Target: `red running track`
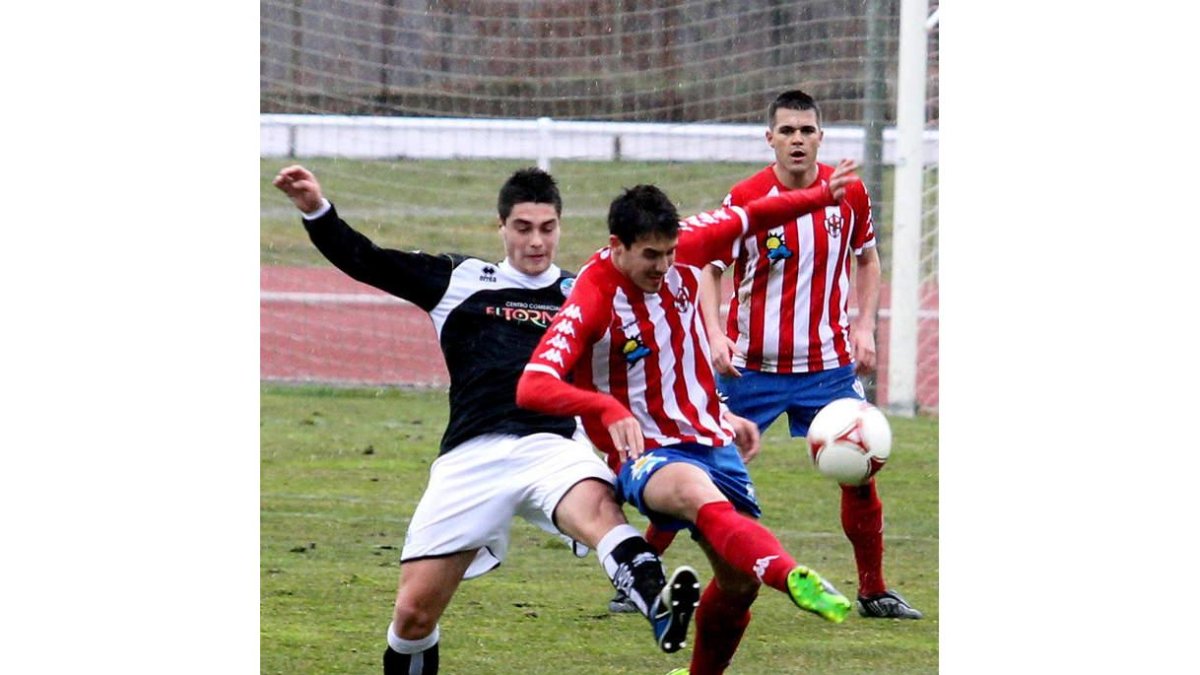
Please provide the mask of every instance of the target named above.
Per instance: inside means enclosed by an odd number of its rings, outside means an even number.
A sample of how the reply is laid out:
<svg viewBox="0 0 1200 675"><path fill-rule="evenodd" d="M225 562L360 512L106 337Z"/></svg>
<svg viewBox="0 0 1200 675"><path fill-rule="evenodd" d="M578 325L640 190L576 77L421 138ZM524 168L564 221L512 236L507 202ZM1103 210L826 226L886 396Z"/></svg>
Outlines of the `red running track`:
<svg viewBox="0 0 1200 675"><path fill-rule="evenodd" d="M356 282L335 268L262 267L260 274L260 376L263 381L320 383L367 386L448 386L449 378L432 323L424 311L372 287ZM918 339L917 399L920 409L936 410L938 406L938 299L936 285L923 290ZM881 313L877 334L880 366L876 377L876 399L882 406L887 400L888 318L889 294L886 285L881 294Z"/></svg>

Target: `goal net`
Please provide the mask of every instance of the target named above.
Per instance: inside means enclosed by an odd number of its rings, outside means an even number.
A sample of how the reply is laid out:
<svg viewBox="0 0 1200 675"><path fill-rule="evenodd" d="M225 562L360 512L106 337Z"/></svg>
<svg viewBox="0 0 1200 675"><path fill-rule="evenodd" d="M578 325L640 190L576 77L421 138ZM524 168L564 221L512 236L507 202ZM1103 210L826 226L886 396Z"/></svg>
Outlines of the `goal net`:
<svg viewBox="0 0 1200 675"><path fill-rule="evenodd" d="M622 187L651 182L662 186L684 214L715 208L734 183L773 161L764 139L766 106L784 89L803 88L821 103L826 130L822 161L856 158L873 197L887 284L889 211L892 189L899 1L823 0L695 0L667 3L644 0L261 0L261 139L262 379L374 385L446 383L432 329L420 311L338 276L311 246L289 201L269 185L274 173L290 162L311 167L345 218L381 245L394 248L460 252L495 260L500 252L494 203L499 185L514 169L539 163L554 172L564 196L564 236L558 263L573 270L606 241L606 206ZM930 49L930 131L926 140L926 161L937 161L937 50ZM933 235L925 253L936 261L936 170L927 181ZM922 406L936 408L936 341L930 380L923 380ZM881 314L879 343L886 342L887 308ZM931 309L936 331L936 290ZM929 282L936 288L936 262Z"/></svg>

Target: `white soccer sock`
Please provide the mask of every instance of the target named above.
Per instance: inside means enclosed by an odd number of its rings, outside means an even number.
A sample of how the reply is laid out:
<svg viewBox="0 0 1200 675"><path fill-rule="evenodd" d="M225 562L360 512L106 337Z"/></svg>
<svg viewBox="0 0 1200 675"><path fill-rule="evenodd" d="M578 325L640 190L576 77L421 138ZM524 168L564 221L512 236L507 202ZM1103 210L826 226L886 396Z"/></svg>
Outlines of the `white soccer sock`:
<svg viewBox="0 0 1200 675"><path fill-rule="evenodd" d="M615 527L602 537L596 548L597 556L600 560L609 577L612 578L617 569L617 563L611 559L611 554L618 544L632 537L641 537L640 533L628 523L624 523Z"/></svg>
<svg viewBox="0 0 1200 675"><path fill-rule="evenodd" d="M603 537L596 547L598 557L607 575L615 587L625 592L642 614L649 617L650 605L655 599L642 596L634 577L634 567L641 556L653 556L653 552L637 530L627 523L616 526ZM614 558L615 550L632 539L637 540L644 552L622 563ZM623 555L629 556L628 552Z"/></svg>
<svg viewBox="0 0 1200 675"><path fill-rule="evenodd" d="M436 625L430 635L416 640L407 640L399 637L394 631L394 622L389 624L387 635L388 646L394 651L401 654L416 654L425 651L437 643L440 637L440 624Z"/></svg>

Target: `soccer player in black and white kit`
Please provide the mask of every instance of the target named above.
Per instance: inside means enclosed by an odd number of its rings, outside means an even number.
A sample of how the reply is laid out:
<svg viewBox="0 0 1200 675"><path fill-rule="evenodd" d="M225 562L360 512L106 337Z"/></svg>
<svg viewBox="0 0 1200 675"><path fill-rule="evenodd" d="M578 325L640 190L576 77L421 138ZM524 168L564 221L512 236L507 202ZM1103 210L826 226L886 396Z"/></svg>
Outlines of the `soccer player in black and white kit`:
<svg viewBox="0 0 1200 675"><path fill-rule="evenodd" d="M328 260L351 277L409 301L424 309L433 320L451 377L449 421L427 487L410 522L401 557L400 581L383 661L385 674L426 675L438 673L438 621L462 580L480 576L502 563L508 547L510 521L518 515L547 531L594 549L613 586L630 594L651 623L657 644L668 654L683 648L690 618L699 598L699 582L692 568L680 565L666 582L661 561L636 529L629 525L613 493L614 474L585 441L574 418L549 416L519 408L515 402L517 381L550 320L561 307L575 277L553 264L560 232L561 198L552 176L536 168L518 170L503 184L498 197L499 230L507 256L498 264L457 254L436 255L380 248L341 219L311 172L298 164L282 169L272 183L298 207L311 240Z"/></svg>

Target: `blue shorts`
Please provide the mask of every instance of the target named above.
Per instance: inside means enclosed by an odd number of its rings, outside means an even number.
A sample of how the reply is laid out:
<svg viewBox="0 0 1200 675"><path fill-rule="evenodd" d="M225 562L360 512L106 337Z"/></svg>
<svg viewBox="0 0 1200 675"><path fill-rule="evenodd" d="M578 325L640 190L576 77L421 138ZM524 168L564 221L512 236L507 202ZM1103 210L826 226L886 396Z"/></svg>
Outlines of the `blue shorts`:
<svg viewBox="0 0 1200 675"><path fill-rule="evenodd" d="M716 448L694 443L684 443L650 450L636 460L624 463L618 476L616 490L622 501L632 504L658 528L665 531L677 531L686 527L692 527L692 523L653 511L646 506L643 500L643 492L650 477L662 467L675 462L686 462L704 470L722 494L729 499L735 508L756 518L761 517L761 509L756 499L753 485L736 446L730 445Z"/></svg>
<svg viewBox="0 0 1200 675"><path fill-rule="evenodd" d="M766 373L739 368L742 377L737 378L721 375L718 388L728 397L728 406L733 413L754 421L763 432L782 414L787 412L791 435L795 437L806 436L809 425L819 410L830 402L840 398L855 398L866 400L864 391L852 364L834 369L810 373Z"/></svg>

